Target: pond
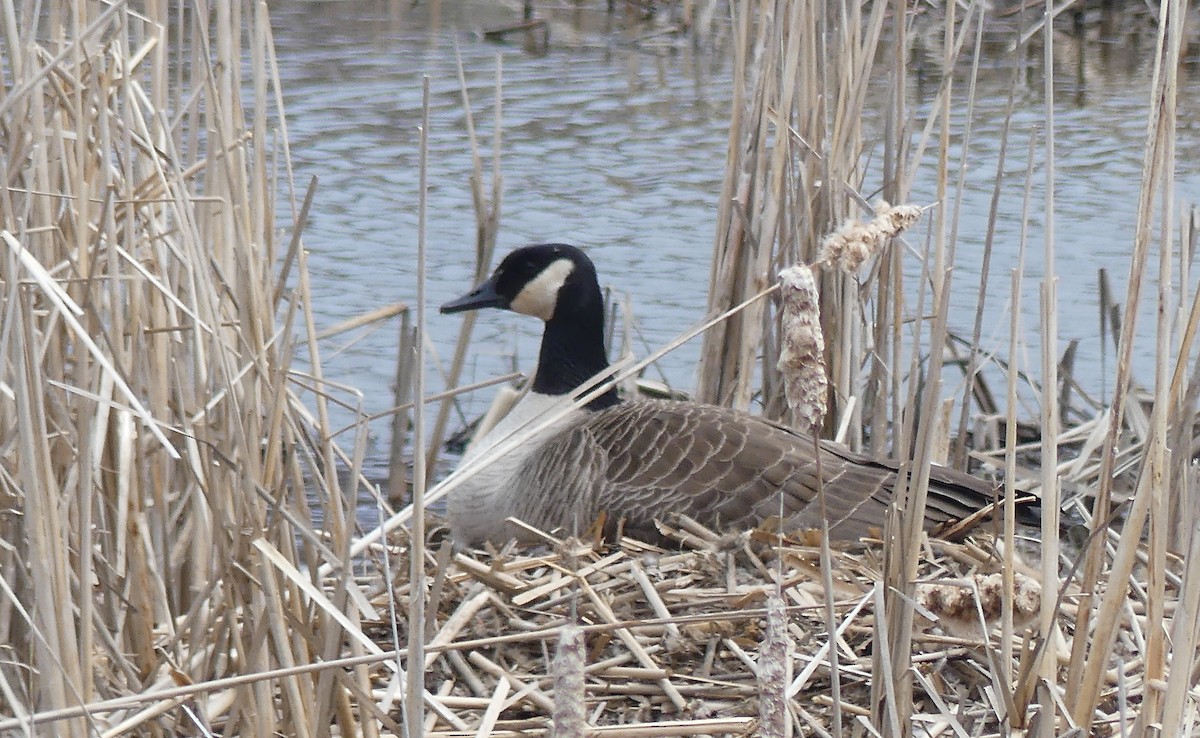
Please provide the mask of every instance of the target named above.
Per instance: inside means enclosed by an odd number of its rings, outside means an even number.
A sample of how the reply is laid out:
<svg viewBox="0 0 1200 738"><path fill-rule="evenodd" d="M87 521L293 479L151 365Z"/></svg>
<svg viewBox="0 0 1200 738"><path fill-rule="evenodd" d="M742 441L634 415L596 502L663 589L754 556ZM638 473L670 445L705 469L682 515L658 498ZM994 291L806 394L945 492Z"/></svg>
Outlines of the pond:
<svg viewBox="0 0 1200 738"><path fill-rule="evenodd" d="M399 300L414 305L418 212L418 141L424 76L431 85L427 243L430 341L439 362L448 362L462 317L438 315L433 307L469 289L474 269L475 222L469 181L473 168L455 56L461 59L481 144L490 171L496 69L502 67L502 204L497 252L536 241L565 241L586 247L597 262L603 282L630 295L645 354L695 324L704 314L718 198L724 170L731 76L727 53L680 44L662 53L629 42L630 33L614 30L602 8L556 15L546 54L528 53L518 43L493 43L478 31L519 21L520 9L485 1L437 5L362 1L278 4L272 11L294 172L301 190L314 174L321 179L305 235L318 320L322 328ZM1061 339L1080 339L1080 379L1097 394L1111 383L1112 361L1100 364L1097 272L1109 269L1119 300L1123 300L1137 206L1150 86L1153 28L1147 25L1114 39L1081 42L1067 36L1057 46L1055 231ZM1044 127L1040 54L1014 56L999 40L982 61L962 198L951 329L970 335L1003 120L1010 89L1017 95L981 343L985 349L1007 354L1010 270L1015 267L1020 241L1028 141ZM323 347L326 376L361 389L367 413L391 407L398 331L392 324L341 336ZM528 318L491 311L481 314L465 382L532 366L540 325ZM1200 199L1200 84L1191 65L1181 69L1176 200L1182 212ZM1038 280L1042 272L1042 145L1037 143L1022 315L1030 338L1021 361L1037 374ZM923 122L936 89L937 48L914 51L912 99ZM661 360L662 377L690 390L700 346L697 339ZM1153 381L1153 314L1143 309L1135 379ZM385 475L389 423L374 422L367 472ZM933 153L920 163L911 201L925 205L936 201ZM464 403L467 417L483 412L489 392ZM957 136L965 127L965 84L959 85ZM430 368L428 391L441 390L436 368Z"/></svg>

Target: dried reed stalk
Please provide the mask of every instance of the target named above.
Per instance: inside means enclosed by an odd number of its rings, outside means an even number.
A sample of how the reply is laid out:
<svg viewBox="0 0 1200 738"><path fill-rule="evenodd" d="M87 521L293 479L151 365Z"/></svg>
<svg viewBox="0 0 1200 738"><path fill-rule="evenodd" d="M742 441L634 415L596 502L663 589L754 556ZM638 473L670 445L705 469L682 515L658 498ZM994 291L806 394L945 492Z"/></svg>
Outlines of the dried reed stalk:
<svg viewBox="0 0 1200 738"><path fill-rule="evenodd" d="M405 690L405 725L409 736L422 734L424 725L426 588L425 563L425 494L427 483L424 453L414 454L414 472L408 602L407 627L409 641ZM425 394L424 350L427 327L425 289L428 152L430 109L430 84L427 76L423 78L422 101L422 116L419 139L419 174L417 284L417 333L420 339L415 342L415 397L422 401ZM425 448L424 402L419 401L414 413L413 439L416 449Z"/></svg>
<svg viewBox="0 0 1200 738"><path fill-rule="evenodd" d="M879 265L873 314L859 308L852 280L821 275L822 315L835 418L843 407L856 408L844 421L851 442L862 436L857 407L869 418L874 451L911 450L911 488L899 494L903 523L885 542L889 637L876 651L892 661L889 669L876 668L876 706L891 704L891 712L875 712L875 727L908 731L908 643L913 631L910 587L920 553L916 528L935 431L931 421L939 407L940 353L924 357L925 346L945 346L949 273L958 237L958 208L968 162L983 16L973 3L960 20L957 5L943 7L943 79L921 136L910 150L904 68L909 41L902 23L891 38L895 61L884 144L885 195L900 202L928 147L936 151L939 200L954 205L937 211L915 301L904 287L899 250L886 251ZM767 264L815 248L820 235L864 203L854 190L863 177L853 121L875 51L873 24L882 3L867 6L869 19L843 3L764 2L734 6L736 81L729 151L710 289L710 306L728 305L765 276ZM1098 622L1109 641L1118 634L1131 566L1145 566L1145 609L1152 618L1169 609L1176 580L1167 543L1186 544L1188 535L1169 525L1172 500L1158 491L1156 479L1181 480L1168 488L1185 489L1189 476L1164 453L1167 429L1180 429L1169 447L1186 448L1193 433L1190 413L1200 395L1200 382L1192 382L1185 396L1182 368L1200 313L1175 304L1169 285L1191 283L1171 273L1170 243L1162 244L1159 265L1159 372L1153 413L1143 419L1129 398L1128 354L1134 334L1132 318L1123 322L1114 410L1101 416L1111 433L1104 440L1100 424L1063 428L1070 380L1056 355L1058 330L1054 272L1047 271L1042 287L1040 444L1033 450L1017 447L1017 369L1010 367L1008 438L1007 469L1004 560L1016 568L1016 532L1011 523L1018 486L1039 488L1045 501L1041 580L1048 591L1058 585L1058 486L1069 469L1073 479L1099 481L1101 503L1092 525L1108 525L1110 492L1122 472L1146 464L1128 525L1135 535L1121 537L1116 548L1087 547L1081 590L1083 623ZM1011 571L1002 582L1002 643L990 679L1006 701L1011 727L1025 726L1025 709L1036 700L1048 730L1066 703L1074 719L1090 725L1111 666L1111 646L1076 638L1069 673L1061 680L1058 667L1065 641L1061 598L1044 598L1041 625L1045 646L1035 650L1038 674L1057 692L1038 691L1012 645L1021 624L1012 620L1018 593ZM1127 304L1135 307L1144 277L1155 202L1162 202L1159 233L1173 233L1170 204L1175 72L1181 30L1163 31L1143 198ZM760 332L766 328L764 356L784 342L764 315L750 315L706 336L698 395L709 401L745 405L752 391ZM1044 263L1054 264L1054 184L1053 41L1043 27L1045 139ZM951 102L962 50L973 36L966 129L954 132ZM954 458L964 462L969 397L978 385L976 340L971 340L967 387L962 396ZM1145 634L1149 674L1165 679L1168 645L1161 630ZM763 366L759 390L769 415L783 410L774 366ZM1056 449L1086 436L1083 456L1060 464ZM1132 415L1138 446L1122 446L1123 424ZM950 172L952 135L962 140L958 173ZM1141 546L1136 534L1143 514L1150 522L1149 548ZM1019 354L1021 331L1015 306L1010 353ZM1150 695L1141 721L1152 720L1161 701ZM1171 314L1187 325L1176 335L1165 321ZM994 221L1002 169L998 168L990 221ZM874 361L865 358L864 335L872 337ZM978 337L983 298L979 298L974 336ZM842 247L846 232L824 242ZM1014 302L1020 295L1020 274L1014 277ZM894 17L903 17L905 5L894 3ZM902 321L915 314L919 317L902 332ZM839 18L835 32L824 19ZM1164 16L1179 9L1167 1ZM785 164L790 178L778 176Z"/></svg>
<svg viewBox="0 0 1200 738"><path fill-rule="evenodd" d="M1041 306L1041 356L1042 392L1040 422L1041 437L1045 439L1057 438L1060 432L1059 406L1055 397L1058 381L1057 347L1058 341L1057 302L1057 283L1055 267L1054 194L1055 190L1054 71L1054 28L1047 23L1043 37L1043 113L1045 121L1044 152L1044 264L1045 274L1040 286ZM1042 531L1058 531L1061 490L1057 474L1058 446L1051 443L1042 445L1041 471ZM1042 535L1042 582L1047 589L1059 586L1059 543L1057 535ZM1048 642L1056 636L1055 599L1050 596L1042 599L1039 630L1041 638ZM1058 667L1054 649L1046 648L1037 665L1037 674L1048 683L1056 680ZM1050 725L1049 719L1056 711L1056 706L1043 700L1041 717ZM1047 2L1047 13L1053 11L1051 2Z"/></svg>
<svg viewBox="0 0 1200 738"><path fill-rule="evenodd" d="M502 124L502 56L496 56L493 132L493 154L490 181L490 195L485 189L484 165L480 152L461 58L456 51L459 88L467 126L468 139L472 155L473 171L470 181L476 222L476 283L481 282L489 272L498 231L501 208L503 182L500 171ZM446 379L447 386L457 386L466 359L475 322L478 314L472 311L465 314ZM443 444L447 422L453 405L451 398L441 401L427 447L427 468L431 471L437 468L437 459Z"/></svg>
<svg viewBox="0 0 1200 738"><path fill-rule="evenodd" d="M899 724L906 735L910 730L913 701L911 646L915 615L912 600L921 551L921 521L925 508L941 390L942 351L932 351L927 359L927 386L916 380L921 373L920 341L927 330L930 346L945 346L955 235L944 206L936 210L931 239L923 256L921 288L916 301L918 307L926 306L926 284L932 321L924 320L924 309L915 321L916 345L910 346L909 382L895 432L898 448L912 449L908 483L901 481L895 494L896 513L885 528L884 591L890 643L888 651L877 658L890 660L891 683L882 683L882 669L874 678L873 718L877 727L884 725L883 704L894 705L894 714L889 720ZM949 184L949 154L951 119L950 100L956 56L968 33L976 6L970 5L961 26L957 20L956 9L947 5L943 25L944 75L934 115L928 125L937 123L939 134L938 163L934 171L940 201L946 202Z"/></svg>
<svg viewBox="0 0 1200 738"><path fill-rule="evenodd" d="M1092 549L1085 566L1081 620L1088 627L1095 616L1094 634L1091 639L1075 639L1068 677L1074 686L1068 705L1075 723L1091 727L1103 687L1102 678L1121 624L1122 608L1145 520L1151 516L1150 536L1152 549L1158 552L1150 558L1149 577L1160 582L1165 564L1162 553L1164 531L1160 507L1151 502L1163 498L1162 480L1167 477L1165 440L1169 398L1166 365L1172 346L1164 326L1160 324L1158 347L1159 371L1156 377L1156 399L1149 446L1137 488L1124 525L1124 531L1108 574L1106 591L1094 601L1093 592L1102 575L1101 548ZM1137 311L1153 234L1155 203L1161 203L1164 233L1172 233L1174 150L1178 63L1181 58L1181 30L1168 23L1159 28L1150 115L1126 305L1127 309L1118 346L1117 372L1109 432L1101 458L1100 485L1093 526L1108 526L1116 445L1130 384L1128 363L1132 350ZM1165 654L1156 632L1147 645L1148 671L1157 677L1165 672ZM1157 719L1158 695L1149 695L1149 712L1140 716L1136 727ZM1177 2L1166 2L1161 6L1166 18L1182 18L1186 8ZM1154 585L1149 594L1154 610L1161 606L1161 585ZM1158 311L1171 310L1160 292ZM1164 261L1171 247L1169 240L1161 245Z"/></svg>
<svg viewBox="0 0 1200 738"><path fill-rule="evenodd" d="M865 417L881 450L894 438L912 470L904 507L879 549L848 552L772 538L773 569L766 568L755 535L733 544L684 520L666 531L672 550L626 540L613 552L466 555L443 559L425 603L426 542L405 537L412 510L356 540L351 523L366 436L360 425L348 450L333 445L328 408L339 389L323 375L300 227L315 196L310 185L281 255L270 171L280 104L266 4L224 3L183 13L49 2L41 15L3 5L9 84L1 101L0 280L0 430L0 511L0 565L0 690L7 709L0 732L71 735L207 732L249 735L394 735L401 657L438 679L439 691L414 690L406 711L429 735L545 733L557 693L546 665L548 644L565 631L572 587L585 592L581 622L595 653L576 704L604 705L585 717L595 735L738 734L753 724L739 709L756 690L754 639L739 638L766 615L755 606L779 586L790 630L821 631L787 691L795 716L816 733L839 724L833 715L873 715L874 730L899 736L922 724L969 734L1066 730L1068 717L1087 727L1112 718L1130 731L1195 732L1197 531L1171 523L1166 492L1195 481L1185 449L1191 446L1200 382L1187 372L1200 298L1176 299L1170 285L1191 283L1173 270L1173 119L1183 4L1166 1L1126 319L1122 321L1115 408L1076 414L1088 422L1059 430L1054 337L1053 292L1046 293L1040 443L1017 445L1017 371L1010 365L1007 443L972 455L1005 462L1008 516L1020 489L1058 484L1099 488L1102 509L1114 492L1134 492L1123 535L1097 535L1082 547L1083 575L1057 582L1055 540L1043 546L1046 617L1036 647L1024 647L1018 582L1037 570L1022 563L1009 525L998 557L988 537L918 550L912 528L931 454L938 383L919 388L922 351L947 345L945 311L956 231L952 216L938 212L919 290L904 290L898 248L881 253L869 310L853 277L821 272L833 404L856 441ZM752 389L760 335L780 344L761 286L771 268L813 257L821 234L866 207L860 120L888 5L749 0L735 7L740 84L713 283L713 302L738 318L705 348L724 363L706 376L711 395L744 403ZM905 23L890 37L896 61L885 152L887 199L900 203L935 130L941 192L949 199L950 82L969 27L946 5L946 81L915 152L909 149L904 83ZM966 581L993 585L1001 561L1000 626L994 629L972 588L979 631L955 638L916 622L903 593ZM1156 223L1160 234L1158 307L1161 318L1153 409L1129 401L1133 325ZM429 615L431 640L399 621L402 608ZM761 376L768 408L782 408L780 384L767 366ZM970 665L929 680L921 671L950 657ZM359 579L347 564L378 559L384 572ZM307 376L290 368L297 350L310 356ZM613 382L652 361L616 364ZM454 487L461 474L429 491L426 504ZM1062 446L1079 454L1059 463L1045 449ZM1015 308L1009 353L1020 354ZM394 585L392 564L416 574ZM1037 702L1040 723L1027 724L1027 707Z"/></svg>
<svg viewBox="0 0 1200 738"><path fill-rule="evenodd" d="M850 213L849 195L861 182L861 117L869 75L884 18L884 4L876 4L869 18L863 18L858 4L823 3L812 0L748 0L734 5L735 79L726 175L721 198L709 293L709 312L722 311L762 288L771 272L788 264L813 262L821 236ZM768 321L767 305L760 305L705 335L696 394L700 400L747 407L758 371L757 349ZM856 364L861 346L848 353L843 349L858 339L854 321L841 322L850 309L842 277L821 275L823 330L830 345L826 359L833 375L835 404L850 396L848 364ZM762 380L770 391L763 402L773 415L783 411L782 394L774 365L761 366ZM831 34L825 20L836 13L844 19ZM767 343L779 344L773 335Z"/></svg>
<svg viewBox="0 0 1200 738"><path fill-rule="evenodd" d="M1006 378L1006 406L1004 452L1004 467L1005 471L1003 549L1006 564L1003 571L1004 603L1001 625L1001 640L998 681L1003 685L1007 712L1007 724L1014 729L1024 727L1029 700L1033 696L1014 686L1013 664L1015 628L1013 610L1016 586L1014 562L1016 531L1017 407L1017 372L1010 368ZM1017 266L1011 274L1011 306L1008 351L1010 356L1019 356L1019 341L1023 333L1021 322L1021 297L1027 239L1027 218L1023 218L1018 247ZM1032 192L1035 136L1030 136L1026 158L1027 166L1021 212L1027 213L1030 207ZM1032 674L1027 684L1032 685Z"/></svg>
<svg viewBox="0 0 1200 738"><path fill-rule="evenodd" d="M355 491L344 489L336 470L345 458L353 480L366 446L361 432L348 452L332 445L297 218L285 261L291 278L277 274L274 161L286 161L286 136L271 130L282 118L266 4L229 3L173 9L156 2L135 13L127 4L89 5L54 1L35 6L3 4L7 87L0 102L0 168L6 183L0 204L0 426L11 441L0 448L0 506L23 515L0 515L0 564L8 597L0 598L0 678L8 713L29 718L178 683L204 683L219 675L266 673L340 655L347 642L361 644L356 604L367 602L346 569ZM165 699L138 714L64 718L52 727L56 735L96 735L116 728L174 735L206 725L228 734L317 736L336 723L343 734L376 735L377 715L353 696L371 693L370 674L352 669L332 679L304 672L246 681L204 704ZM314 569L325 562L338 574L321 597L349 617L337 620L306 606L302 580L282 573ZM290 360L308 344L311 386L320 387L315 416L304 407L291 384ZM306 335L297 343L291 329L298 324Z"/></svg>

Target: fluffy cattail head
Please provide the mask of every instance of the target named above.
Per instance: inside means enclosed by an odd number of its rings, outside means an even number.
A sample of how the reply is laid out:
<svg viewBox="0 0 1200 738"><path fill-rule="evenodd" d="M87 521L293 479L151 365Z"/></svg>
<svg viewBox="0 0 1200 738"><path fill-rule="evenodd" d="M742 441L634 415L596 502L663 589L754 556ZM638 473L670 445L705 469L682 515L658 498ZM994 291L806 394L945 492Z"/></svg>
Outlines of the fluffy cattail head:
<svg viewBox="0 0 1200 738"><path fill-rule="evenodd" d="M937 621L948 634L964 637L981 637L981 627L988 629L994 627L1001 617L1004 598L1002 573L986 575L978 574L966 581L952 581L918 585L917 600L922 607L937 617ZM1019 629L1031 623L1040 611L1041 601L1041 587L1039 582L1017 573L1014 577L1013 607L1013 625Z"/></svg>
<svg viewBox="0 0 1200 738"><path fill-rule="evenodd" d="M758 735L764 738L791 738L791 722L788 712L786 693L791 682L791 656L793 645L788 633L786 609L780 593L776 589L768 595L766 606L767 613L765 635L758 662L758 682L759 714Z"/></svg>
<svg viewBox="0 0 1200 738"><path fill-rule="evenodd" d="M551 733L552 738L581 738L587 733L584 678L586 657L583 631L577 625L565 625L561 631L552 668L554 683L553 727Z"/></svg>
<svg viewBox="0 0 1200 738"><path fill-rule="evenodd" d="M921 216L921 207L910 205L892 206L880 199L875 206L875 217L869 222L847 221L822 239L821 249L816 263L822 265L835 265L847 272L854 272L869 258L879 251L888 240L913 224Z"/></svg>
<svg viewBox="0 0 1200 738"><path fill-rule="evenodd" d="M813 274L807 266L797 265L784 270L780 274L782 305L782 347L777 366L783 376L786 400L798 419L802 431L812 431L819 427L827 410L827 379L824 361L824 339L820 324L819 299Z"/></svg>

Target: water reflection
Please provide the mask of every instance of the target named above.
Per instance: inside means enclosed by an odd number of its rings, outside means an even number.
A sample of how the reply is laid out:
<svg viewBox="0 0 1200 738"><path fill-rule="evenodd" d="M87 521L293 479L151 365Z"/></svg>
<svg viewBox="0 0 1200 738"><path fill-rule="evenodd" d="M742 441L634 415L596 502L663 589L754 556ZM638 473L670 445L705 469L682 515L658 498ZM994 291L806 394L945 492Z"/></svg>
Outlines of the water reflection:
<svg viewBox="0 0 1200 738"><path fill-rule="evenodd" d="M321 179L306 237L320 323L327 326L390 302L414 299L417 231L417 146L423 76L431 79L428 293L433 304L460 293L472 280L475 227L469 183L472 167L454 55L458 49L483 146L491 146L496 64L503 68L503 202L499 250L542 239L586 245L600 264L603 280L630 294L647 346L657 347L697 321L704 310L716 208L724 166L731 82L724 53L696 52L686 43L665 54L651 54L629 40L645 30L610 33L606 14L580 11L555 20L549 52L540 56L480 40L478 30L519 20L519 9L490 2L422 3L292 3L272 9L296 180ZM1062 339L1081 338L1080 365L1091 367L1090 385L1100 385L1096 270L1110 268L1121 293L1132 245L1150 86L1152 30L1111 43L1059 39L1055 74L1056 231ZM1036 362L1037 284L1042 268L1042 93L1040 49L1007 53L1013 32L1002 24L987 36L988 47L1002 50L982 60L962 196L956 203L961 217L952 327L969 333L1007 100L1015 78L1017 103L1004 171L983 347L1007 353L1009 272L1017 263L1029 138L1037 137L1023 313L1030 334L1025 361ZM326 374L364 389L368 412L390 407L396 331L390 326L358 338L327 361ZM532 364L539 326L512 315L481 314L468 381ZM1200 200L1200 160L1196 130L1200 85L1183 69L1176 203ZM914 137L930 114L941 57L939 37L924 37L913 53ZM671 382L690 387L699 344L695 341L663 360L662 371ZM912 200L926 205L936 199L935 155L931 149L917 169ZM430 335L439 360L447 361L460 319L433 315ZM957 179L966 108L964 77L957 86L951 183ZM379 423L372 461L382 464L388 425ZM1152 367L1145 356L1135 374L1149 382ZM879 186L868 178L865 193Z"/></svg>

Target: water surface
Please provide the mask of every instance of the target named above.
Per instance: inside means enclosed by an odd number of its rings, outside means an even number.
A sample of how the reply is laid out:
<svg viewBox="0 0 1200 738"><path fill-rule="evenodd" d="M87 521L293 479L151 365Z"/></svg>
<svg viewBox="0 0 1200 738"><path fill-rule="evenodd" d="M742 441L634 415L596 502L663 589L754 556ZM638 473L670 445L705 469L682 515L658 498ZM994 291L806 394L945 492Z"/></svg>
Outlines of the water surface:
<svg viewBox="0 0 1200 738"><path fill-rule="evenodd" d="M394 301L414 303L418 210L418 144L423 78L430 79L432 111L429 134L428 296L433 307L472 286L475 224L469 183L473 170L455 53L460 55L489 173L496 70L502 68L503 197L498 252L533 241L565 241L586 247L599 264L602 281L629 294L646 347L658 347L698 321L704 310L718 199L724 168L731 79L725 53L693 50L686 43L663 55L635 46L600 12L557 17L547 54L528 53L519 45L483 41L478 30L518 20L519 11L487 2L454 3L440 9L366 1L351 3L285 3L272 10L295 174L302 184L315 174L321 180L306 236L319 322L325 327ZM1133 239L1150 85L1150 31L1140 39L1125 35L1118 44L1061 39L1055 102L1055 229L1061 344L1079 338L1083 380L1098 393L1105 382L1097 333L1097 270L1106 266L1122 299ZM983 60L963 195L956 203L960 225L951 328L970 334L1004 113L1016 70L1016 100L982 340L984 348L1007 354L1009 271L1018 263L1028 139L1036 137L1035 176L1021 311L1030 339L1023 360L1036 374L1037 282L1043 272L1043 115L1040 57L999 52ZM397 330L390 324L325 347L326 375L362 389L367 413L391 406ZM532 319L492 311L481 315L466 381L532 366L539 327ZM1200 85L1187 67L1182 72L1176 201L1181 207L1200 200ZM936 48L915 51L913 86L917 119L923 123L936 90ZM690 389L700 343L695 340L661 361L665 378ZM437 361L448 362L461 318L430 313L430 336ZM935 162L932 151L918 169L911 200L923 204L936 202ZM1136 377L1152 381L1151 313L1142 313L1144 345L1135 366ZM385 465L388 423L377 420L369 468ZM463 403L467 416L483 411L486 395ZM954 104L957 117L965 122L965 81ZM441 389L435 364L431 364L430 390ZM918 228L909 241L921 246L926 232Z"/></svg>

